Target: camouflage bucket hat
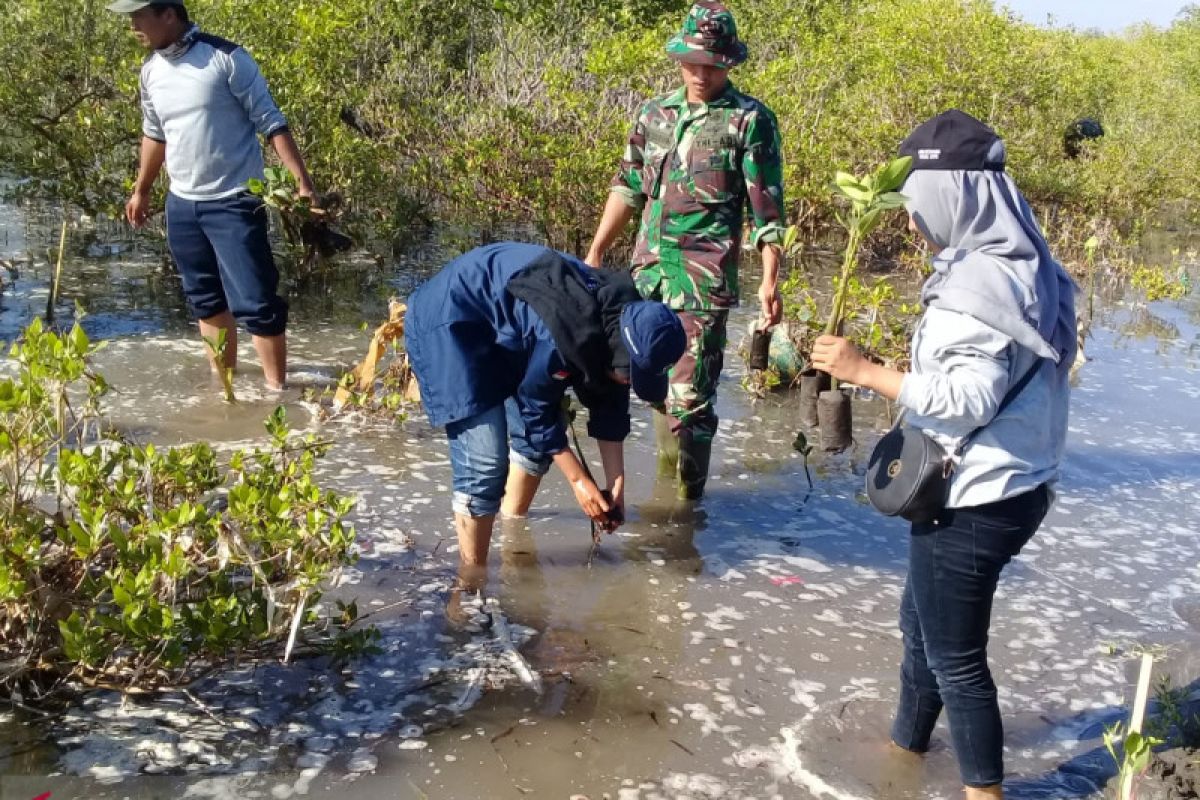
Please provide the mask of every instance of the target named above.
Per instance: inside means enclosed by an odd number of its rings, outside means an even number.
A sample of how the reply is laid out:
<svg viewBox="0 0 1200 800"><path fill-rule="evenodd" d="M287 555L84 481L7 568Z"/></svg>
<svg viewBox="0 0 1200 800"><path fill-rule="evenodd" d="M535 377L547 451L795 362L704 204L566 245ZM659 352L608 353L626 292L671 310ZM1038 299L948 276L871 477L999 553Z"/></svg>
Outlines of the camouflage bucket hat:
<svg viewBox="0 0 1200 800"><path fill-rule="evenodd" d="M747 57L747 48L738 38L735 21L732 14L723 3L712 0L701 0L692 6L680 32L670 39L666 49L669 56L679 62L730 68L742 63Z"/></svg>

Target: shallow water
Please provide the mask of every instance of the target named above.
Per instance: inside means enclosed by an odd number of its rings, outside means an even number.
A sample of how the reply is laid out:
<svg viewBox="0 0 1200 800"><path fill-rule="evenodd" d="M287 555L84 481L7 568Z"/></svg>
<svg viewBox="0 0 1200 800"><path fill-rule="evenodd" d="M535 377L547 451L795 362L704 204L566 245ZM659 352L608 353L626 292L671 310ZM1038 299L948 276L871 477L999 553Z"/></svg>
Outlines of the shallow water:
<svg viewBox="0 0 1200 800"><path fill-rule="evenodd" d="M61 720L35 726L0 714L0 736L14 754L1 758L0 796L230 798L351 797L874 798L956 797L959 786L944 727L932 754L913 764L885 752L900 652L895 616L905 568L905 526L874 514L861 497L861 472L885 409L874 401L856 405L858 445L846 455L813 458L813 489L791 444L797 430L792 394L752 403L738 385L742 369L733 344L719 408L722 420L708 497L698 507L682 507L655 479L649 414L639 408L628 449L630 525L604 541L589 568L589 529L559 477L548 478L528 523L509 524L496 539L486 608L467 608L465 630L445 621L456 559L448 496L449 468L443 437L417 416L400 426L353 418L323 424L336 443L321 469L330 487L356 494L362 558L336 592L378 612L385 652L338 671L319 660L243 669L150 703L97 694ZM1006 720L1011 797L1089 797L1112 770L1099 735L1126 712L1137 649L1154 646L1179 685L1195 680L1200 649L1200 515L1193 500L1200 491L1200 304L1195 299L1143 309L1113 304L1098 323L1076 391L1064 483L1045 526L1006 573L996 603L991 652ZM67 265L60 315L82 299L87 330L108 342L97 364L118 391L108 403L119 426L156 443L207 439L224 447L256 441L277 398L258 390L252 352L243 342L238 405L222 405L186 323L175 280L148 252L101 240L78 245ZM350 279L294 290L293 367L299 384L334 380L366 347L358 322L379 320L388 294L405 291L439 259L434 245L385 271L366 265ZM36 260L0 298L0 338L8 338L45 305L47 268L35 251L57 232L36 223L28 232ZM314 409L293 392L283 397L294 425L317 427ZM12 234L6 257L23 255L25 228L2 208ZM514 650L541 676L537 693Z"/></svg>

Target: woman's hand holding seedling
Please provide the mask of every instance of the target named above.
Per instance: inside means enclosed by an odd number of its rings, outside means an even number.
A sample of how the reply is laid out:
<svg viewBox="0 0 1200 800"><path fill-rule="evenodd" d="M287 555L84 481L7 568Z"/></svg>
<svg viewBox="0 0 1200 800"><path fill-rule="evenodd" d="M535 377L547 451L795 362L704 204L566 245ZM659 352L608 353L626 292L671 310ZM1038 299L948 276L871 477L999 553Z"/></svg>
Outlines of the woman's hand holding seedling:
<svg viewBox="0 0 1200 800"><path fill-rule="evenodd" d="M812 366L827 373L839 381L870 389L891 400L897 399L903 383L904 373L872 362L865 358L855 345L843 337L824 334L815 341L812 354Z"/></svg>

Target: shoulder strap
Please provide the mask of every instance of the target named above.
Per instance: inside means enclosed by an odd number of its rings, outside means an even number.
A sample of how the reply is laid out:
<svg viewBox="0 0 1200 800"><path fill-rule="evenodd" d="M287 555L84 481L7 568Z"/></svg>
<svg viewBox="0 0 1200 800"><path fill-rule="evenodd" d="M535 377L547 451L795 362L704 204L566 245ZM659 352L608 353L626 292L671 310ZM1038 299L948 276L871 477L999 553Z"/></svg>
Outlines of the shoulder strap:
<svg viewBox="0 0 1200 800"><path fill-rule="evenodd" d="M1029 384L1040 370L1046 360L1040 356L1017 383L1012 386L999 405L992 419L998 418L1011 404ZM987 424L973 430L962 439L954 452L955 456L961 455L978 434L986 428Z"/></svg>

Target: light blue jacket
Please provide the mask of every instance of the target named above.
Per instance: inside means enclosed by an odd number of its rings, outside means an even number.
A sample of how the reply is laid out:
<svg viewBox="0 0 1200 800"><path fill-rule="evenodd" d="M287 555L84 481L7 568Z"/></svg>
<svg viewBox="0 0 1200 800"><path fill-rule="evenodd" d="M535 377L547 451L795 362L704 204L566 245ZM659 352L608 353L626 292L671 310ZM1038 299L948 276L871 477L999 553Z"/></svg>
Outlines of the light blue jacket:
<svg viewBox="0 0 1200 800"><path fill-rule="evenodd" d="M144 136L166 144L166 161L171 193L186 200L201 201L222 199L245 191L248 180L263 177L264 163L259 135L268 138L285 130L288 123L274 102L256 62L244 49L221 38L201 33L186 51L174 58L155 51L142 66L140 87Z"/></svg>
<svg viewBox="0 0 1200 800"><path fill-rule="evenodd" d="M1058 369L1053 362L1045 358L1036 376L998 418L995 414L1010 387L1017 383L1039 357L1032 351L1015 343L1012 338L966 314L931 306L916 327L912 346L913 364L902 385L899 402L908 411L907 424L925 430L951 453L973 429L986 425L965 450L952 478L948 507L961 508L987 504L1033 490L1044 483L1053 487L1059 479L1068 421L1069 392L1068 369Z"/></svg>

